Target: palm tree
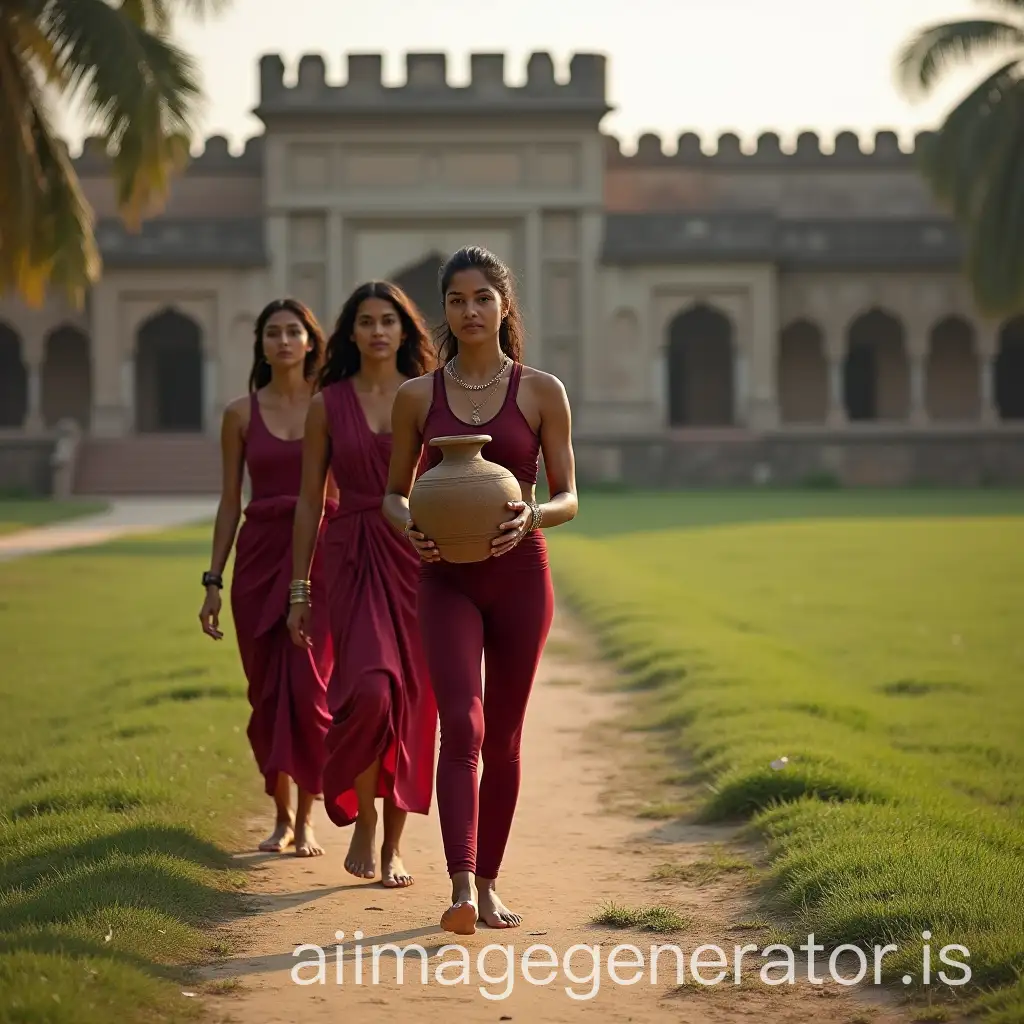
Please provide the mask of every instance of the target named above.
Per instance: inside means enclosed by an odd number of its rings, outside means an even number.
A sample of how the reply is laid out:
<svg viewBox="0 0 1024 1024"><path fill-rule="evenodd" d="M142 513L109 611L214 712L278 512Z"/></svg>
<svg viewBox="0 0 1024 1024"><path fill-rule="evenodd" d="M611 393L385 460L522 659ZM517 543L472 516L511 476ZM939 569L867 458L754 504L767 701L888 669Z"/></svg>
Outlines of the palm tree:
<svg viewBox="0 0 1024 1024"><path fill-rule="evenodd" d="M938 200L946 205L965 233L967 245L966 269L980 312L995 317L1024 311L1024 0L989 0L990 5L1003 10L1005 16L938 24L924 29L906 45L899 58L900 81L908 95L929 93L949 68L987 55L999 64L954 108L938 131L922 146L921 167Z"/></svg>
<svg viewBox="0 0 1024 1024"><path fill-rule="evenodd" d="M228 0L1 0L0 13L0 295L12 290L34 306L42 303L49 285L62 290L79 305L88 287L98 279L101 263L93 231L93 214L83 194L64 142L55 135L51 113L53 97L79 102L109 146L120 211L125 223L134 230L144 216L158 211L167 195L172 175L187 163L192 128L201 94L192 59L170 41L172 19L177 13L203 17L225 7Z"/></svg>

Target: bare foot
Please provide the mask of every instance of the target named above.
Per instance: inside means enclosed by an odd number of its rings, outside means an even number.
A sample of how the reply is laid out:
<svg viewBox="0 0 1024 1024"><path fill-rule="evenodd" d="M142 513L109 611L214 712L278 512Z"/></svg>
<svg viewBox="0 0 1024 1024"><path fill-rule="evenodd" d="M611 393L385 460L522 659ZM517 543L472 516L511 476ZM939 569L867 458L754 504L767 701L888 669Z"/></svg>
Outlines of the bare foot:
<svg viewBox="0 0 1024 1024"><path fill-rule="evenodd" d="M382 847L381 854L381 873L383 886L389 888L407 887L413 884L413 877L409 874L397 849L388 850Z"/></svg>
<svg viewBox="0 0 1024 1024"><path fill-rule="evenodd" d="M522 922L521 918L506 907L498 896L492 883L488 884L481 884L479 895L480 920L491 928L502 929L519 927Z"/></svg>
<svg viewBox="0 0 1024 1024"><path fill-rule="evenodd" d="M440 926L445 931L461 935L468 935L475 934L478 916L475 887L470 883L458 883L453 886L452 904L441 917Z"/></svg>
<svg viewBox="0 0 1024 1024"><path fill-rule="evenodd" d="M275 828L269 837L260 843L258 849L265 852L281 852L292 844L294 840L294 832L291 820L278 821Z"/></svg>
<svg viewBox="0 0 1024 1024"><path fill-rule="evenodd" d="M311 822L303 822L298 825L295 832L295 855L299 857L316 857L324 854L324 850L317 842Z"/></svg>
<svg viewBox="0 0 1024 1024"><path fill-rule="evenodd" d="M345 869L351 874L360 878L373 879L376 874L376 866L374 853L376 829L376 816L372 819L358 818L354 825L354 830L348 853L344 863Z"/></svg>

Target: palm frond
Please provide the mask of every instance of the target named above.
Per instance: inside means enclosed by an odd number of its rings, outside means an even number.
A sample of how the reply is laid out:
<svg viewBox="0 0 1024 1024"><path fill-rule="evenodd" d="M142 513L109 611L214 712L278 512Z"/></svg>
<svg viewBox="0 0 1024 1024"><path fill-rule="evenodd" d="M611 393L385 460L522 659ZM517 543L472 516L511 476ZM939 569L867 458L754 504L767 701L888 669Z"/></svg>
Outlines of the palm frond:
<svg viewBox="0 0 1024 1024"><path fill-rule="evenodd" d="M0 162L0 292L14 290L30 304L41 305L49 283L62 288L73 302L80 305L86 288L99 277L100 262L92 232L92 212L82 194L64 144L54 133L44 99L31 66L24 61L14 32L0 32L0 137L6 141L4 160Z"/></svg>
<svg viewBox="0 0 1024 1024"><path fill-rule="evenodd" d="M1001 101L998 141L991 154L987 171L977 187L977 207L969 226L967 270L980 312L994 316L1011 315L1024 312L1024 80L1018 79L1014 86L1006 91Z"/></svg>
<svg viewBox="0 0 1024 1024"><path fill-rule="evenodd" d="M168 8L166 0L121 0L119 7L121 11L137 25L147 30L160 34L166 34L171 28L171 13Z"/></svg>
<svg viewBox="0 0 1024 1024"><path fill-rule="evenodd" d="M121 213L129 227L137 227L144 215L157 212L168 192L171 176L185 164L201 95L195 65L183 51L141 26L119 8L111 7L105 0L49 0L46 30L51 35L73 90L81 92L102 133L115 152L114 167Z"/></svg>
<svg viewBox="0 0 1024 1024"><path fill-rule="evenodd" d="M1006 102L1007 97L1016 93L1020 86L1022 68L1015 62L1006 63L985 79L954 108L921 155L921 169L940 202L948 206L956 218L969 223L978 210L979 189L983 189L994 165L1000 158L1004 137L1014 132L1014 106Z"/></svg>
<svg viewBox="0 0 1024 1024"><path fill-rule="evenodd" d="M998 20L971 20L935 25L922 31L903 48L897 62L898 77L903 90L909 95L926 94L951 67L967 63L980 55L1016 47L1024 48L1024 26Z"/></svg>

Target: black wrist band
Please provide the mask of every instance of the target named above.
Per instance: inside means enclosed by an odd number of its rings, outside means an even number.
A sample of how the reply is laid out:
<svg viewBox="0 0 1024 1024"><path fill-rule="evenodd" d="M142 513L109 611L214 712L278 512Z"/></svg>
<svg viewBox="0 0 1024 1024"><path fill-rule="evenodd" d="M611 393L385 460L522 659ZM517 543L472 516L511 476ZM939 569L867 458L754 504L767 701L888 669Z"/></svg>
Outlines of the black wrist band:
<svg viewBox="0 0 1024 1024"><path fill-rule="evenodd" d="M202 580L203 587L215 586L219 589L223 589L223 582L222 577L220 574L207 571L203 573Z"/></svg>

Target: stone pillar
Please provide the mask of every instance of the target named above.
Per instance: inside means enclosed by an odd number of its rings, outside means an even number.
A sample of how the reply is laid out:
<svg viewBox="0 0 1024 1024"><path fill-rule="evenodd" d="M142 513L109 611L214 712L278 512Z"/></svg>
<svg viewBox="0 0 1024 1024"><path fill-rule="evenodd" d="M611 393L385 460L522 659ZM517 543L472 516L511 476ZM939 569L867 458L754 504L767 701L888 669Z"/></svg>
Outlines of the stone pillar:
<svg viewBox="0 0 1024 1024"><path fill-rule="evenodd" d="M844 394L844 363L846 354L843 333L838 327L830 325L825 328L824 346L828 375L828 402L827 423L833 427L841 427L847 425L847 418Z"/></svg>
<svg viewBox="0 0 1024 1024"><path fill-rule="evenodd" d="M130 356L122 360L120 368L120 390L122 419L121 436L137 432L138 426L136 411L135 380L135 360Z"/></svg>
<svg viewBox="0 0 1024 1024"><path fill-rule="evenodd" d="M741 347L736 346L733 362L733 419L734 425L742 427L750 426L749 404L749 385L748 358L747 354Z"/></svg>
<svg viewBox="0 0 1024 1024"><path fill-rule="evenodd" d="M25 423L25 429L32 433L39 433L43 431L45 426L43 418L41 405L42 389L42 367L40 353L26 344L24 356L26 362L27 380L27 411Z"/></svg>
<svg viewBox="0 0 1024 1024"><path fill-rule="evenodd" d="M909 388L909 420L911 424L919 426L927 425L928 415L926 399L927 371L927 351L913 346L908 352Z"/></svg>
<svg viewBox="0 0 1024 1024"><path fill-rule="evenodd" d="M998 329L992 325L985 325L978 329L978 364L979 378L978 382L980 403L980 420L982 424L992 426L997 425L1000 419L996 401L995 386L996 361L998 350Z"/></svg>
<svg viewBox="0 0 1024 1024"><path fill-rule="evenodd" d="M326 276L325 297L327 306L326 319L328 325L333 325L333 320L338 314L347 295L344 260L344 225L342 213L333 209L327 213L326 246L326 257L325 262ZM324 328L329 331L330 326Z"/></svg>
<svg viewBox="0 0 1024 1024"><path fill-rule="evenodd" d="M211 436L216 436L219 432L219 403L218 398L219 362L215 354L205 352L203 362L202 394L203 408L203 432Z"/></svg>

